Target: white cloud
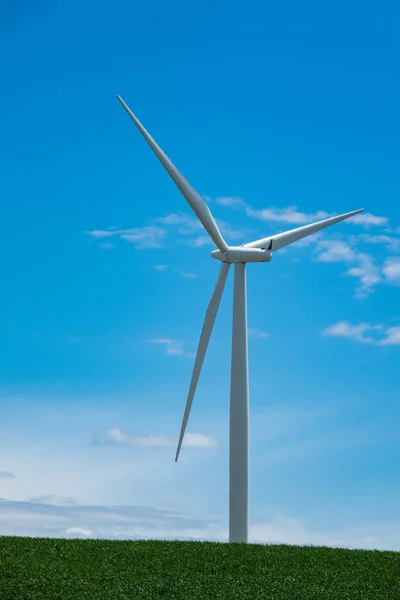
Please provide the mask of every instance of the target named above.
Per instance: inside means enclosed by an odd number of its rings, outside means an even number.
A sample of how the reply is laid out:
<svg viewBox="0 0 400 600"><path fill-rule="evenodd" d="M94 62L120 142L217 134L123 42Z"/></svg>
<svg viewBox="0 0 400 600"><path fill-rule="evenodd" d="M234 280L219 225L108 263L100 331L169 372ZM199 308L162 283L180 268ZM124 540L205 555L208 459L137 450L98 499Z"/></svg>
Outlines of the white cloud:
<svg viewBox="0 0 400 600"><path fill-rule="evenodd" d="M191 214L182 213L176 214L177 213L172 213L165 216L154 219L154 222L158 222L169 227L176 228L177 226L177 233L182 236L186 237L197 233L203 230L203 227L197 217Z"/></svg>
<svg viewBox="0 0 400 600"><path fill-rule="evenodd" d="M316 233L301 239L295 242L295 246L296 248L307 247L314 245L316 245L323 236L323 232L316 232Z"/></svg>
<svg viewBox="0 0 400 600"><path fill-rule="evenodd" d="M165 346L165 351L167 355L182 356L187 357L191 357L194 355L191 353L186 353L184 350L184 346L183 342L176 340L165 338L153 338L146 341L151 344L156 344Z"/></svg>
<svg viewBox="0 0 400 600"><path fill-rule="evenodd" d="M0 471L0 479L15 479L15 475L13 473L6 471Z"/></svg>
<svg viewBox="0 0 400 600"><path fill-rule="evenodd" d="M166 265L154 265L151 269L161 272L172 271L179 274L182 277L188 279L194 279L198 277L197 275L191 272L188 272L182 269L176 268L172 269Z"/></svg>
<svg viewBox="0 0 400 600"><path fill-rule="evenodd" d="M243 240L248 238L250 234L245 230L233 229L231 225L220 219L216 219L217 224L223 236L232 241L237 240Z"/></svg>
<svg viewBox="0 0 400 600"><path fill-rule="evenodd" d="M120 230L116 232L121 238L134 245L137 249L148 248L159 248L164 245L166 233L165 229L155 226L145 226L145 227Z"/></svg>
<svg viewBox="0 0 400 600"><path fill-rule="evenodd" d="M123 230L111 227L106 230L94 230L84 232L97 240L105 237L118 236L133 244L137 248L159 248L165 245L169 227L173 229L174 237L174 243L188 243L195 247L213 244L208 235L201 234L203 227L197 218L191 214L179 212L152 219L153 225ZM242 208L248 216L264 221L292 224L294 226L304 225L333 216L336 213L330 213L324 210L319 210L309 213L299 210L297 206L279 207L270 207L262 209L255 209L239 197L221 197L216 200L219 205L232 208ZM367 213L362 213L351 218L346 223L359 225L366 227L388 225L388 218ZM232 240L248 239L249 235L248 231L232 229L231 225L217 218L218 224L223 235ZM371 243L387 243L394 249L399 249L400 241L385 235L377 236L365 236L364 241ZM297 243L304 246L314 243L317 236L313 236ZM113 246L108 243L104 243L99 246L106 249ZM324 257L320 260L332 261L333 259ZM161 228L158 224L164 225ZM326 252L323 256L327 256Z"/></svg>
<svg viewBox="0 0 400 600"><path fill-rule="evenodd" d="M215 449L220 447L216 439L211 436L207 436L203 434L198 433L194 433L186 432L185 435L182 446L190 448L200 448L202 449L213 448Z"/></svg>
<svg viewBox="0 0 400 600"><path fill-rule="evenodd" d="M128 242L133 244L135 248L139 249L146 248L159 248L163 246L165 241L166 230L157 226L146 226L140 228L122 229L102 230L86 231L85 233L96 239L102 239L106 237L116 236ZM104 249L112 247L112 244L106 243L101 243L100 246Z"/></svg>
<svg viewBox="0 0 400 600"><path fill-rule="evenodd" d="M383 234L378 235L362 234L357 235L359 236L355 236L355 243L359 240L371 244L376 244L374 245L381 244L390 247L392 251L396 251L400 250L400 239L398 238Z"/></svg>
<svg viewBox="0 0 400 600"><path fill-rule="evenodd" d="M271 221L302 225L303 224L307 224L327 218L332 215L322 210L312 213L305 213L298 210L296 206L292 206L284 208L278 208L274 207L258 210L256 210L248 206L246 210L247 215L257 218L264 221Z"/></svg>
<svg viewBox="0 0 400 600"><path fill-rule="evenodd" d="M400 522L384 523L366 523L359 527L353 527L346 531L329 532L314 531L305 519L297 519L283 516L272 519L268 522L254 522L250 527L250 534L253 540L262 543L270 543L337 547L355 549L380 549L393 550L399 547L395 537L400 530Z"/></svg>
<svg viewBox="0 0 400 600"><path fill-rule="evenodd" d="M248 330L248 334L251 338L252 337L260 339L264 339L270 337L270 334L267 332L262 331L256 328L251 328Z"/></svg>
<svg viewBox="0 0 400 600"><path fill-rule="evenodd" d="M390 248L394 252L400 251L400 240L388 234L388 218L367 212L356 216L346 222L367 228L385 226L385 234L372 235L368 233L344 236L340 239L329 239L330 230L316 233L297 242L297 248L310 246L315 249L316 260L322 262L349 263L349 269L343 274L358 280L354 293L355 297L360 299L368 297L380 283L395 284L400 283L400 257L387 258L383 265L377 263L381 259L359 250L359 244L372 244ZM103 237L118 236L133 244L137 248L159 248L164 246L169 239L172 244L181 243L194 247L213 246L213 242L203 230L202 225L194 215L181 212L169 214L153 219L153 225L141 228L125 229L110 228L106 230L95 230L85 232L99 240ZM239 197L219 197L216 202L221 206L243 209L247 216L270 222L286 223L294 227L327 218L334 215L323 210L319 210L309 213L299 210L297 206L290 206L281 208L273 207L256 210ZM223 220L216 219L224 237L233 243L237 240L245 241L252 238L248 231L234 228ZM195 278L196 274L176 268L170 268L185 278ZM179 346L171 346L167 352L171 354L183 354ZM167 271L166 265L155 265L154 270ZM99 244L108 247L112 244Z"/></svg>
<svg viewBox="0 0 400 600"><path fill-rule="evenodd" d="M400 284L400 257L391 257L385 260L383 268L383 273L387 281L391 283Z"/></svg>
<svg viewBox="0 0 400 600"><path fill-rule="evenodd" d="M0 504L0 534L69 537L81 535L87 537L227 540L226 520L209 520L209 514L227 515L227 414L219 406L214 413L211 406L197 413L196 421L200 420L200 430L209 433L225 448L223 452L195 450L184 454L177 466L173 461L181 416L182 398L179 391L174 400L167 394L161 397L145 396L138 391L125 398L92 398L90 402L34 402L28 403L25 423L20 421L21 405L8 402L14 412L14 429L0 435L0 453L8 458L3 467L19 475L15 482L3 481L3 495L14 495L13 500L21 501ZM377 525L363 524L358 532L333 529L328 518L316 531L311 522L291 520L290 516L275 515L261 500L270 484L262 478L271 463L285 460L288 478L296 467L296 461L351 446L343 427L347 419L333 419L333 433L329 429L329 416L338 416L337 407L322 405L282 406L278 403L275 408L254 412L252 421L253 468L259 471L254 480L255 490L253 502L258 504L267 518L250 522L250 538L252 542L319 543L350 545L369 544L389 548L394 541L399 544L399 530L386 531ZM123 445L126 438L131 439L135 430L141 432L164 433L161 438L171 444L166 447L135 446ZM94 429L106 433L111 422L121 424L119 434L114 430L115 451L105 444L98 446L87 446L88 433ZM391 433L374 421L369 431L362 430L363 444L371 444L371 432L378 431L385 439L397 432L394 423ZM344 503L335 514L338 519L350 508ZM202 441L209 443L207 436L192 440L197 448ZM260 463L264 453L268 462L265 468ZM128 431L126 423L133 423L135 429ZM35 418L42 428L33 427ZM328 419L320 427L320 417ZM13 493L18 484L18 494ZM380 491L376 490L378 503Z"/></svg>
<svg viewBox="0 0 400 600"><path fill-rule="evenodd" d="M386 337L379 341L379 345L400 345L400 326L394 326L386 329Z"/></svg>
<svg viewBox="0 0 400 600"><path fill-rule="evenodd" d="M335 336L344 337L355 340L359 342L366 343L370 343L374 341L374 338L365 335L366 333L381 327L382 326L372 326L366 323L362 323L355 325L353 325L346 321L342 321L330 326L322 331L323 335L328 336Z"/></svg>
<svg viewBox="0 0 400 600"><path fill-rule="evenodd" d="M201 233L205 230L197 217L182 213L177 214L173 213L153 220L156 222L172 228L177 227L175 236L175 240L184 243L189 243L193 246L201 246L207 244L214 245L209 236ZM216 219L217 224L221 231L222 235L232 240L243 239L247 232L233 229L230 224L220 219ZM183 236L182 240L179 236Z"/></svg>
<svg viewBox="0 0 400 600"><path fill-rule="evenodd" d="M175 241L187 243L186 238L196 235L205 230L196 216L183 213L176 214L174 213L162 217L154 219L154 222L159 222L168 227L174 229L174 239ZM183 235L183 239L179 237Z"/></svg>
<svg viewBox="0 0 400 600"><path fill-rule="evenodd" d="M205 230L197 217L193 217L183 213L177 214L174 213L155 219L155 221L171 227L178 226L177 232L178 236L182 236L185 238L182 241L196 247L208 244L213 245L213 243L209 236L201 233ZM245 232L233 229L230 224L220 219L216 219L217 224L223 236L225 236L232 240L244 238Z"/></svg>
<svg viewBox="0 0 400 600"><path fill-rule="evenodd" d="M184 351L182 342L172 340L167 342L166 347L166 355L183 356L192 356L191 354L187 355Z"/></svg>
<svg viewBox="0 0 400 600"><path fill-rule="evenodd" d="M312 213L306 213L299 210L297 206L291 206L282 208L270 207L263 209L254 209L242 199L234 197L230 198L221 198L217 199L218 203L224 206L235 208L243 207L246 211L247 215L265 221L272 221L296 224L301 225L335 216L335 213L329 213L324 210L319 210ZM346 222L350 224L355 224L367 227L374 226L382 226L388 224L388 217L379 216L364 212L351 218Z"/></svg>
<svg viewBox="0 0 400 600"><path fill-rule="evenodd" d="M155 339L151 339L147 340L148 343L155 344L164 345L168 348L167 349L173 345L180 346L182 345L182 342L178 342L174 340L166 338L153 338Z"/></svg>
<svg viewBox="0 0 400 600"><path fill-rule="evenodd" d="M232 208L244 207L247 206L246 202L241 199L237 197L219 197L221 198L217 198L217 203L223 206L226 206Z"/></svg>
<svg viewBox="0 0 400 600"><path fill-rule="evenodd" d="M92 236L90 237L99 238L111 237L114 233L115 232L104 230L93 230L91 231L85 231L86 234Z"/></svg>
<svg viewBox="0 0 400 600"><path fill-rule="evenodd" d="M45 496L41 496L30 499L30 502L37 504L41 504L57 506L74 506L78 504L76 500L72 497L66 496L47 495Z"/></svg>
<svg viewBox="0 0 400 600"><path fill-rule="evenodd" d="M159 222L165 225L176 225L189 224L195 221L194 219L183 213L175 214L177 213L172 213L165 216L161 217L155 219L156 222Z"/></svg>
<svg viewBox="0 0 400 600"><path fill-rule="evenodd" d="M0 535L64 538L127 539L203 540L227 542L228 538L227 525L225 519L207 519L165 509L145 506L104 506L84 505L62 506L7 500L2 499L0 503ZM400 521L364 523L346 530L333 530L331 525L324 530L316 530L304 519L286 516L273 507L266 507L266 511L273 514L272 518L254 520L249 523L249 543L288 544L389 550L400 551Z"/></svg>
<svg viewBox="0 0 400 600"><path fill-rule="evenodd" d="M352 262L356 265L352 267L344 274L359 279L359 285L356 289L355 294L356 298L365 298L372 292L374 287L381 281L380 271L374 262L373 257L367 254L360 252L352 247L349 243L338 240L319 240L316 245L317 257L316 261L325 262Z"/></svg>
<svg viewBox="0 0 400 600"><path fill-rule="evenodd" d="M360 286L356 290L356 297L363 298L367 297L373 290L374 286L378 284L381 280L379 268L375 265L371 256L361 253L357 253L357 260L359 264L357 267L350 268L345 274L351 276L359 278Z"/></svg>
<svg viewBox="0 0 400 600"><path fill-rule="evenodd" d="M211 239L208 235L197 236L193 241L193 246L197 247L201 247L205 245L214 245L212 240Z"/></svg>
<svg viewBox="0 0 400 600"><path fill-rule="evenodd" d="M318 250L320 253L317 258L318 261L325 262L350 262L355 260L357 256L356 252L351 247L348 243L342 241L334 240L323 240L318 242Z"/></svg>
<svg viewBox="0 0 400 600"><path fill-rule="evenodd" d="M184 514L179 514L165 509L139 506L96 506L86 505L64 506L0 499L0 535L15 535L64 538L71 537L89 537L107 539L222 539L225 532L220 530L219 524L212 521L197 519Z"/></svg>
<svg viewBox="0 0 400 600"><path fill-rule="evenodd" d="M193 273L184 271L185 270L179 269L174 269L174 273L175 272L181 275L181 277L190 279L194 279L197 278L197 275Z"/></svg>
<svg viewBox="0 0 400 600"><path fill-rule="evenodd" d="M165 436L148 435L146 436L129 436L118 428L112 428L104 435L94 439L94 444L105 444L109 443L119 445L139 447L158 448L175 447L177 443L177 439ZM207 449L216 449L220 446L214 437L198 433L194 433L186 432L183 442L183 446L188 448Z"/></svg>
<svg viewBox="0 0 400 600"><path fill-rule="evenodd" d="M400 247L400 239L387 235L376 235L364 234L348 236L346 241L335 239L323 239L330 230L307 237L297 243L297 247L315 246L317 253L317 260L323 262L346 262L355 264L344 274L357 278L359 283L355 290L355 297L360 299L366 297L372 293L376 285L382 282L382 269L377 266L374 256L361 252L355 247L360 241L372 244L384 244L396 252ZM281 222L290 224L294 226L303 225L330 217L335 215L322 210L311 213L300 211L296 205L282 208L272 207L264 209L255 209L239 198L221 198L217 201L222 205L234 208L244 208L247 215L265 221ZM373 226L388 226L388 218L367 212L357 215L344 222L369 228ZM389 283L395 283L400 282L400 258L395 257L387 260L383 268L384 282ZM199 240L199 245L203 240Z"/></svg>
<svg viewBox="0 0 400 600"><path fill-rule="evenodd" d="M322 334L328 336L344 337L350 339L363 343L370 343L381 346L390 345L400 345L400 326L385 327L382 325L371 325L366 323L362 323L354 325L346 321L341 321L323 330ZM380 336L376 336L365 335L375 331L379 332Z"/></svg>
<svg viewBox="0 0 400 600"><path fill-rule="evenodd" d="M388 225L388 218L381 216L377 216L367 212L363 212L351 218L348 222L357 224L369 227L369 226L373 226Z"/></svg>
<svg viewBox="0 0 400 600"><path fill-rule="evenodd" d="M113 236L124 240L134 245L136 249L149 248L161 248L165 245L171 229L173 230L174 242L182 242L182 235L185 238L195 235L202 231L203 227L197 217L184 213L173 213L152 219L151 224L141 227L123 229L114 227L106 230L99 230L85 231L85 233L95 239L100 240L104 238L109 238ZM103 243L98 245L103 248L107 248L112 247L112 244L107 243Z"/></svg>
<svg viewBox="0 0 400 600"><path fill-rule="evenodd" d="M66 536L74 538L81 538L90 537L95 532L91 529L90 529L82 527L70 527L65 530L65 532Z"/></svg>

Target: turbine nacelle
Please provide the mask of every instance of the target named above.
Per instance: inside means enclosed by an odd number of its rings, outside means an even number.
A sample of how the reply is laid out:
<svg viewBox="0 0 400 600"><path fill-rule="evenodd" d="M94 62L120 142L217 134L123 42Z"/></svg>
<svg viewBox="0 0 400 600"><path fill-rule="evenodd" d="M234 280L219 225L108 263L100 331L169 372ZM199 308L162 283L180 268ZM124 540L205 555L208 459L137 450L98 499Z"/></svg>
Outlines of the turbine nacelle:
<svg viewBox="0 0 400 600"><path fill-rule="evenodd" d="M211 257L217 260L228 263L237 263L260 262L269 262L272 258L272 253L269 249L253 248L247 248L243 246L238 247L230 246L225 251L215 250L211 253Z"/></svg>

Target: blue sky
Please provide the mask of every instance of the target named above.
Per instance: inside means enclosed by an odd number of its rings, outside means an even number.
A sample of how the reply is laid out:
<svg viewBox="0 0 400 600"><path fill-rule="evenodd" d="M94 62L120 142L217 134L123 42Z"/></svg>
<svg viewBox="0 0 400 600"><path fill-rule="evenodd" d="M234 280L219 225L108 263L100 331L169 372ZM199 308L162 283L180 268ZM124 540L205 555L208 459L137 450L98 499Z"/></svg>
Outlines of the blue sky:
<svg viewBox="0 0 400 600"><path fill-rule="evenodd" d="M364 207L364 214L276 254L271 263L248 266L248 303L251 412L250 540L400 549L398 460L399 442L398 368L400 353L400 224L398 36L395 28L399 15L395 3L337 3L333 6L289 1L269 8L263 3L143 3L53 3L20 1L1 5L0 48L3 58L0 104L0 188L2 205L0 327L0 534L101 537L174 537L227 540L228 508L228 418L232 279L228 282L207 355L188 428L190 434L177 465L174 453L203 316L219 269L208 253L213 249L186 204L115 98L119 93L199 193L205 197L228 242L243 243L335 214Z"/></svg>

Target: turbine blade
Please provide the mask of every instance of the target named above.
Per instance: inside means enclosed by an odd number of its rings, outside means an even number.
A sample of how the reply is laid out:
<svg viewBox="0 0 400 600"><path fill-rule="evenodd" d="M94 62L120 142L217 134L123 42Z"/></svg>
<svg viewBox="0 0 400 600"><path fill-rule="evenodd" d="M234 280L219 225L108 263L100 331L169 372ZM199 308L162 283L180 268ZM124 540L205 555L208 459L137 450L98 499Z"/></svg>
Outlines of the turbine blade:
<svg viewBox="0 0 400 600"><path fill-rule="evenodd" d="M251 248L262 248L266 247L272 251L278 250L299 240L323 229L330 226L361 213L365 209L358 209L358 210L347 213L322 220L318 222L297 228L275 235L252 242L244 245L244 247Z"/></svg>
<svg viewBox="0 0 400 600"><path fill-rule="evenodd" d="M117 95L119 101L134 123L139 131L164 167L182 194L185 198L219 250L222 252L226 250L228 246L223 238L215 221L207 205L201 197L193 188L178 170L139 121L126 104L121 97Z"/></svg>
<svg viewBox="0 0 400 600"><path fill-rule="evenodd" d="M203 326L196 356L186 404L182 422L175 460L177 462L182 444L192 404L199 378L202 366L216 317L228 275L230 264L222 261L217 281L207 309Z"/></svg>

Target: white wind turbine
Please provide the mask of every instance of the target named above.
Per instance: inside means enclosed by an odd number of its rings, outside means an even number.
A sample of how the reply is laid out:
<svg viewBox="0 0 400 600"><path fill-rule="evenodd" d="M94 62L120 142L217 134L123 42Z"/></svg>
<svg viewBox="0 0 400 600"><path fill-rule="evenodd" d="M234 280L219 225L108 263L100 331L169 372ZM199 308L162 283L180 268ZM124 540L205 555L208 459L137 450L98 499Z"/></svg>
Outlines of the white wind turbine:
<svg viewBox="0 0 400 600"><path fill-rule="evenodd" d="M211 252L211 256L221 262L218 278L207 309L196 356L178 443L175 461L178 459L201 369L231 264L234 264L233 320L232 333L231 378L230 395L230 443L229 466L229 542L248 542L248 439L249 417L247 311L245 270L247 262L269 262L274 252L305 237L364 211L360 209L248 243L238 247L227 245L206 203L181 174L127 106L120 96L116 96L148 144L160 161L194 212L218 249Z"/></svg>

